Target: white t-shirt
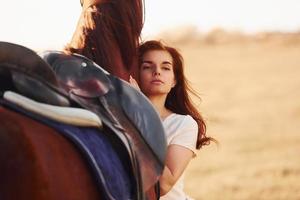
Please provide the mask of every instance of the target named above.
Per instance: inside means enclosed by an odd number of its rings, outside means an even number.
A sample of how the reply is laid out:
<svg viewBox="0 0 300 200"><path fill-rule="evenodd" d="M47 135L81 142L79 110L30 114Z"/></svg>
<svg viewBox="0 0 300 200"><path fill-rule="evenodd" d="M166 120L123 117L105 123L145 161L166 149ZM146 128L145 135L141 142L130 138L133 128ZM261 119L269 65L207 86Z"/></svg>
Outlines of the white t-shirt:
<svg viewBox="0 0 300 200"><path fill-rule="evenodd" d="M194 152L194 155L196 155L196 146L198 131L198 125L194 119L189 115L182 115L173 113L163 120L163 126L164 126L167 138L167 144L170 145L174 144L182 146L189 149ZM184 181L183 183L184 176L184 172L183 175L178 179L176 183L170 191L166 194L159 199L161 200L192 200L183 192L184 186Z"/></svg>

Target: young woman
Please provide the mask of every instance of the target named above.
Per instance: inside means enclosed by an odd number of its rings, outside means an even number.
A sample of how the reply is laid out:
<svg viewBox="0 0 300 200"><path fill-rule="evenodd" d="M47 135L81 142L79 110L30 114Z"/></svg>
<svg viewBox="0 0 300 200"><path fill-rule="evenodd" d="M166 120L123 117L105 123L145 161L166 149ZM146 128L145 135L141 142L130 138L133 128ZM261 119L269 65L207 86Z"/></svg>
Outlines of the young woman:
<svg viewBox="0 0 300 200"><path fill-rule="evenodd" d="M193 92L188 86L187 81L184 75L183 64L183 59L179 52L174 48L165 45L161 42L152 40L141 44L139 48L139 85L132 77L129 82L135 87L139 88L150 100L162 119L166 134L168 146L165 168L160 179L161 200L184 200L189 199L183 190L183 173L191 159L196 155L196 149L200 149L202 145L207 145L213 139L206 136L206 125L201 115L193 105L189 96L189 92Z"/></svg>

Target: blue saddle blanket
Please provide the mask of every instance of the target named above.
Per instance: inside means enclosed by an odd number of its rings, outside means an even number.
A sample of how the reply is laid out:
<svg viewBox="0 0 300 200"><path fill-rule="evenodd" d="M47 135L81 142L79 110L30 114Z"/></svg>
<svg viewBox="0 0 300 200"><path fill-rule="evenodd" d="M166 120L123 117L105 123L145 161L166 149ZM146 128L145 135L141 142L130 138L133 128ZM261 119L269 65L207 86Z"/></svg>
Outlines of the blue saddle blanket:
<svg viewBox="0 0 300 200"><path fill-rule="evenodd" d="M97 128L81 127L63 124L43 117L27 111L5 100L0 102L0 103L7 107L53 128L58 132L70 140L79 150L81 152L91 168L100 192L103 196L103 198L109 200L126 199L134 199L134 183L133 179L130 175L130 173L113 147L111 141L103 131Z"/></svg>

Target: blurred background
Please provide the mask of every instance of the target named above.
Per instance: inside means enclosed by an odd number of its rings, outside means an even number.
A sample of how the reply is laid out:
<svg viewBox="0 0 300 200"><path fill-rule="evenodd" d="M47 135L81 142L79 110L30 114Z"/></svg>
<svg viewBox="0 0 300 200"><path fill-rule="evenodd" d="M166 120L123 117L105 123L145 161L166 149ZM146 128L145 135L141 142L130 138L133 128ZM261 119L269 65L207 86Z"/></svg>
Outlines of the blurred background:
<svg viewBox="0 0 300 200"><path fill-rule="evenodd" d="M168 44L176 46L185 58L185 71L192 87L200 93L201 101L193 98L207 122L207 134L218 140L220 145L211 144L203 147L188 168L186 175L186 191L192 197L198 200L224 200L300 200L300 194L300 11L300 0L247 0L243 1L233 0L220 1L214 0L207 1L199 0L145 0L145 24L142 36L143 40L154 39L162 39ZM79 0L47 0L7 1L1 0L0 13L0 40L21 44L37 51L49 49L61 49L71 38L80 14L80 7Z"/></svg>
<svg viewBox="0 0 300 200"><path fill-rule="evenodd" d="M185 60L187 77L191 81L191 85L199 92L202 101L198 103L198 107L207 121L207 134L220 142L219 148L214 144L204 147L198 152L198 156L192 161L187 172L186 189L195 199L224 200L300 200L300 194L300 61L300 33L267 32L248 35L237 32L227 32L221 29L217 29L207 34L196 33L191 30L169 42L180 48Z"/></svg>

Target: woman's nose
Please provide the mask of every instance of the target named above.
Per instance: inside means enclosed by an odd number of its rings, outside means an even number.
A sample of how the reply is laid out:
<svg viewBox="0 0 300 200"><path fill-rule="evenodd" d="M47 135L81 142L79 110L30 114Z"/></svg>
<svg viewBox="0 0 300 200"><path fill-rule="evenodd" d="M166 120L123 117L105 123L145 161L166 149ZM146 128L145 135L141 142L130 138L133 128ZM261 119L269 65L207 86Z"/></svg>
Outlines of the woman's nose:
<svg viewBox="0 0 300 200"><path fill-rule="evenodd" d="M160 73L161 73L159 68L157 67L156 67L153 72L154 75L160 75Z"/></svg>
<svg viewBox="0 0 300 200"><path fill-rule="evenodd" d="M160 75L160 72L158 71L154 71L154 75Z"/></svg>

